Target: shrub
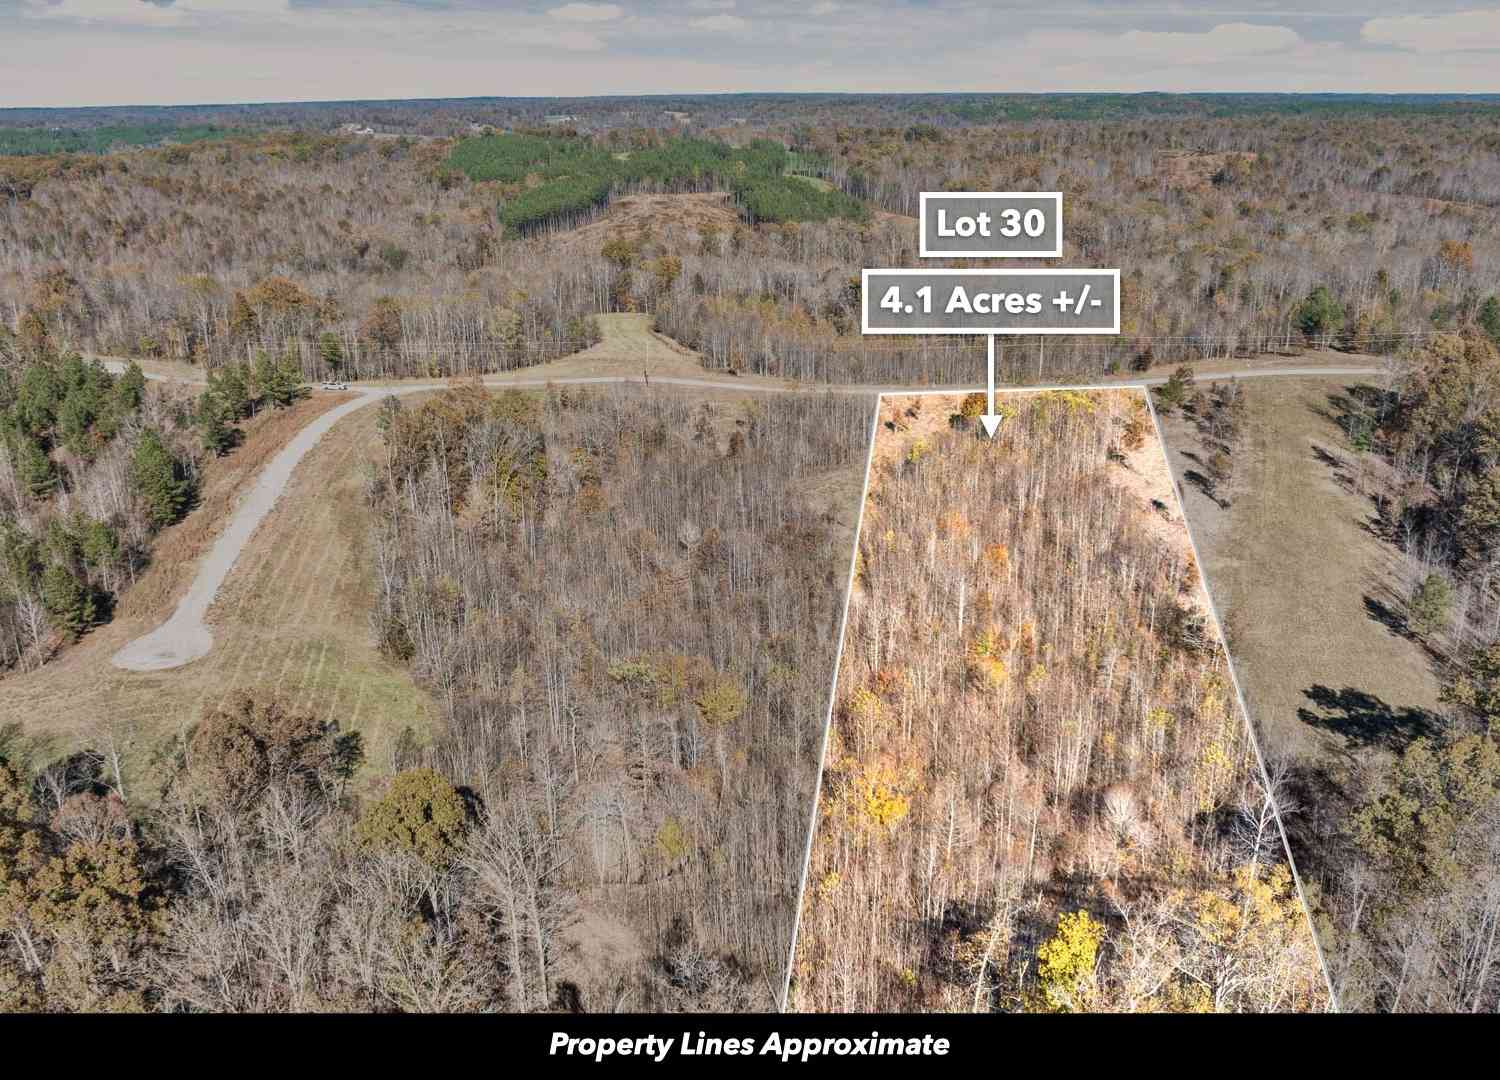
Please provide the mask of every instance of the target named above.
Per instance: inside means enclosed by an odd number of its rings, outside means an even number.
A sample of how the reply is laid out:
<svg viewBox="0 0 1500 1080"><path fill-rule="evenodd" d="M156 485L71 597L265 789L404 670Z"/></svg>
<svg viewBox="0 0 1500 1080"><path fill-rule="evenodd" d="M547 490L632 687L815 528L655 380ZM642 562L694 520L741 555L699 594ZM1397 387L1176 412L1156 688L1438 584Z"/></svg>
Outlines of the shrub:
<svg viewBox="0 0 1500 1080"><path fill-rule="evenodd" d="M1103 939L1104 925L1082 910L1059 916L1056 933L1037 949L1037 981L1034 1005L1039 1011L1056 1012L1078 1011L1085 1002L1094 976L1100 945Z"/></svg>
<svg viewBox="0 0 1500 1080"><path fill-rule="evenodd" d="M419 768L399 773L393 780L385 796L368 807L356 825L356 837L365 846L407 851L433 866L448 865L462 840L467 820L464 800L445 778L431 769Z"/></svg>
<svg viewBox="0 0 1500 1080"><path fill-rule="evenodd" d="M1317 286L1303 301L1294 312L1294 323L1303 334L1312 337L1336 333L1343 323L1345 316L1344 308L1324 286Z"/></svg>

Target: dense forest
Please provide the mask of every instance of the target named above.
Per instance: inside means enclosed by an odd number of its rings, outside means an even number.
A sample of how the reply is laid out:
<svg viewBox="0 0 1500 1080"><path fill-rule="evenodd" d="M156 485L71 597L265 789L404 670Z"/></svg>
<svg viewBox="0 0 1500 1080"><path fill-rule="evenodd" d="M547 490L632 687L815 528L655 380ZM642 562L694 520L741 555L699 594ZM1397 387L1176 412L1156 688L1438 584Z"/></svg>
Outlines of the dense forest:
<svg viewBox="0 0 1500 1080"><path fill-rule="evenodd" d="M0 109L0 128L90 132L102 128L178 131L206 126L259 130L329 131L345 124L368 125L383 133L434 136L464 134L471 125L504 129L536 126L554 117L568 117L580 127L595 130L648 127L675 129L687 123L701 129L740 125L927 125L956 129L999 122L1165 120L1267 116L1322 116L1333 120L1372 115L1398 116L1414 120L1487 112L1500 103L1498 95L1201 93L939 94L731 93L707 95L620 95L574 98L512 98L494 97L163 106Z"/></svg>
<svg viewBox="0 0 1500 1080"><path fill-rule="evenodd" d="M343 716L308 715L264 689L202 717L186 717L163 763L162 789L126 802L95 749L56 761L16 730L0 735L0 1009L318 1010L773 1009L781 995L852 540L858 473L869 440L872 400L786 397L768 403L633 391L492 394L465 386L412 405L383 405L384 463L368 477L379 594L370 629L442 702L442 729L430 740L414 733L371 785L351 783L366 748Z"/></svg>
<svg viewBox="0 0 1500 1080"><path fill-rule="evenodd" d="M66 641L109 619L116 594L130 584L149 558L150 539L159 529L178 520L193 503L197 452L190 397L148 387L138 366L116 376L73 352L23 365L6 363L6 341L0 336L0 676L12 667L31 668L45 661Z"/></svg>
<svg viewBox="0 0 1500 1080"><path fill-rule="evenodd" d="M861 400L696 401L688 397L561 393L542 398L454 391L426 406L390 414L387 474L378 481L382 640L443 694L449 730L424 759L495 806L547 807L544 842L561 868L550 883L559 896L633 945L619 960L572 964L575 987L587 1008L772 1007L783 978L848 559L853 505L830 507L812 495L833 472L857 473L867 443L872 403Z"/></svg>
<svg viewBox="0 0 1500 1080"><path fill-rule="evenodd" d="M12 669L29 670L51 659L65 644L110 619L117 595L132 584L151 559L153 537L194 508L202 460L232 452L242 438L244 423L264 409L288 407L306 393L295 367L262 356L258 365L229 364L213 372L209 386L196 396L184 389L148 381L136 363L117 376L75 352L27 354L0 326L0 677Z"/></svg>
<svg viewBox="0 0 1500 1080"><path fill-rule="evenodd" d="M523 234L549 226L573 226L607 204L615 190L700 191L728 188L749 221L779 223L845 218L861 221L869 217L866 205L836 190L825 190L787 173L794 160L781 143L760 138L738 149L719 142L679 137L618 152L586 140L542 135L507 134L465 139L454 148L448 163L474 181L496 181L510 186L500 209L500 222L508 230ZM528 187L533 177L541 182Z"/></svg>
<svg viewBox="0 0 1500 1080"><path fill-rule="evenodd" d="M1326 982L1289 866L1267 779L1257 762L1144 397L1125 392L1049 392L1007 400L997 438L986 439L975 421L984 399L884 397L858 551L789 998L793 1008L842 1011L1301 1011L1327 1007Z"/></svg>
<svg viewBox="0 0 1500 1080"><path fill-rule="evenodd" d="M1372 108L1332 116L1318 111L1090 122L1038 119L985 126L742 125L684 140L647 127L447 139L283 133L111 154L0 159L0 301L21 338L117 355L188 359L206 364L293 352L307 377L495 372L554 358L588 342L587 316L606 311L650 311L661 330L702 353L708 367L841 383L969 382L981 364L981 345L959 339L864 342L858 332L857 270L915 260L917 193L934 189L1059 190L1065 193L1064 263L1122 268L1124 331L1120 339L1001 343L1004 378L1017 383L1322 345L1391 354L1435 331L1481 325L1499 291L1500 122L1479 108L1433 112L1418 126ZM582 229L515 237L501 222L506 212L544 218L632 183L652 189L702 188L701 181L663 181L684 155L774 157L768 137L805 176L771 175L776 192L867 203L871 219L755 223L727 218L706 229L666 218L629 229L633 258L609 258L605 239ZM488 164L493 147L524 149ZM754 192L740 184L741 216ZM580 163L611 162L598 176Z"/></svg>
<svg viewBox="0 0 1500 1080"><path fill-rule="evenodd" d="M232 132L210 125L181 126L149 123L132 125L108 125L86 128L65 127L27 128L0 126L0 156L45 155L83 152L100 154L109 150L167 143L182 144L224 137Z"/></svg>

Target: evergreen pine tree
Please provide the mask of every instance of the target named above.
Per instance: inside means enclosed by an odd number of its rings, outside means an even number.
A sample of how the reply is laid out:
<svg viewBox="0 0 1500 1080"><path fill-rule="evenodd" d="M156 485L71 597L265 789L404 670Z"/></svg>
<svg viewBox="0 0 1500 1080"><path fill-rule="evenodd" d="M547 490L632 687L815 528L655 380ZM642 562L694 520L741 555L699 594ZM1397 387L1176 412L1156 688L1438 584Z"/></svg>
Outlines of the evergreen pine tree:
<svg viewBox="0 0 1500 1080"><path fill-rule="evenodd" d="M58 483L58 476L51 460L44 448L39 442L22 434L18 436L13 443L15 464L19 478L31 495L38 498L44 498L54 490Z"/></svg>
<svg viewBox="0 0 1500 1080"><path fill-rule="evenodd" d="M286 407L292 404L302 396L305 390L300 360L296 354L289 349L283 356L277 368L276 393L276 403L281 407Z"/></svg>
<svg viewBox="0 0 1500 1080"><path fill-rule="evenodd" d="M1496 345L1500 345L1500 296L1490 295L1481 305L1478 316L1478 321L1481 328Z"/></svg>
<svg viewBox="0 0 1500 1080"><path fill-rule="evenodd" d="M116 404L122 414L129 415L138 410L143 400L146 381L142 370L136 362L132 361L126 370L114 384L113 390Z"/></svg>
<svg viewBox="0 0 1500 1080"><path fill-rule="evenodd" d="M54 563L47 568L42 577L41 596L43 605L54 618L74 634L80 633L95 622L97 615L97 608L91 589L75 577L71 570L59 563Z"/></svg>
<svg viewBox="0 0 1500 1080"><path fill-rule="evenodd" d="M80 456L88 456L95 449L94 426L96 418L95 405L90 391L86 386L70 389L58 408L56 426L57 437L67 449Z"/></svg>
<svg viewBox="0 0 1500 1080"><path fill-rule="evenodd" d="M80 514L74 530L79 542L81 554L86 565L92 568L103 568L111 565L120 558L121 550L119 536L115 529L105 522L84 518Z"/></svg>
<svg viewBox="0 0 1500 1080"><path fill-rule="evenodd" d="M55 421L56 411L62 399L63 389L51 363L39 362L26 367L16 391L16 399L11 411L19 427L32 437L39 438L49 434Z"/></svg>
<svg viewBox="0 0 1500 1080"><path fill-rule="evenodd" d="M251 415L252 405L248 382L248 373L245 367L239 364L233 364L223 367L216 376L210 375L210 385L224 407L226 419L231 422L243 419Z"/></svg>
<svg viewBox="0 0 1500 1080"><path fill-rule="evenodd" d="M155 430L146 429L136 447L132 458L131 475L136 491L146 504L150 520L158 527L169 525L180 519L191 501L192 485L179 462L174 459Z"/></svg>
<svg viewBox="0 0 1500 1080"><path fill-rule="evenodd" d="M227 411L222 400L212 387L200 396L197 408L197 421L204 449L220 457L232 447L234 432L227 420Z"/></svg>
<svg viewBox="0 0 1500 1080"><path fill-rule="evenodd" d="M323 364L331 376L337 376L342 366L344 357L341 344L337 336L331 332L325 332L320 336L319 347L319 354Z"/></svg>
<svg viewBox="0 0 1500 1080"><path fill-rule="evenodd" d="M253 369L254 396L261 405L275 403L274 391L279 378L278 367L268 354L262 350L256 352Z"/></svg>

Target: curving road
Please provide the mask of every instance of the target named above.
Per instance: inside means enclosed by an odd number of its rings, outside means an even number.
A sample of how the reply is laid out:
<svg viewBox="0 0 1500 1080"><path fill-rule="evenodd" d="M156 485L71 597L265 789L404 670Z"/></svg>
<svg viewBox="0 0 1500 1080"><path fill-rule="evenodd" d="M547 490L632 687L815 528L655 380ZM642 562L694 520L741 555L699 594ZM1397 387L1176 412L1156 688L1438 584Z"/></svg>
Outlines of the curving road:
<svg viewBox="0 0 1500 1080"><path fill-rule="evenodd" d="M357 391L358 397L319 416L293 438L264 468L201 564L188 591L165 623L119 650L111 660L116 667L132 671L158 671L179 667L209 654L214 640L206 622L207 611L249 540L284 491L299 461L344 417L385 397L447 389L449 382L389 385ZM555 385L653 384L748 393L818 394L833 393L873 396L881 394L928 395L976 392L983 387L959 386L936 388L836 385L788 386L752 377L723 379L662 375L651 378L617 375L556 377L530 379L495 377L482 380L487 387L542 388ZM1383 369L1369 366L1311 366L1306 367L1203 372L1203 380L1242 379L1269 377L1338 377L1379 375ZM1083 389L1114 389L1155 385L1169 381L1165 375L1088 384L1066 383L1004 388L1008 390ZM147 379L201 385L201 381L148 373ZM104 360L105 367L117 373L125 369L125 361Z"/></svg>

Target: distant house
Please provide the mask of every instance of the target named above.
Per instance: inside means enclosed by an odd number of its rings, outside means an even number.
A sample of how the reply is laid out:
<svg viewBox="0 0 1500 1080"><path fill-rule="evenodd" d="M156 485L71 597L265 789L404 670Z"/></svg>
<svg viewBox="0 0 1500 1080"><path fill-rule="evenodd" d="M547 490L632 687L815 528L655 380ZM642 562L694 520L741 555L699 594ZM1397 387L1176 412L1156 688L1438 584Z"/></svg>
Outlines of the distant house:
<svg viewBox="0 0 1500 1080"><path fill-rule="evenodd" d="M733 126L743 126L747 124L749 118L743 117L731 117L729 123Z"/></svg>
<svg viewBox="0 0 1500 1080"><path fill-rule="evenodd" d="M686 125L691 123L691 114L687 112L667 110L662 114L680 125Z"/></svg>
<svg viewBox="0 0 1500 1080"><path fill-rule="evenodd" d="M341 133L349 135L362 136L368 136L376 134L374 129L370 127L351 122L343 124L339 129Z"/></svg>
<svg viewBox="0 0 1500 1080"><path fill-rule="evenodd" d="M578 118L572 115L556 114L544 116L543 123L550 126L558 126L577 122Z"/></svg>

